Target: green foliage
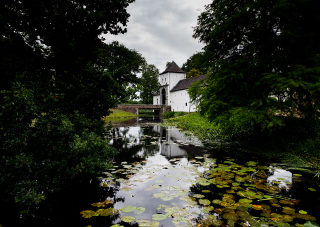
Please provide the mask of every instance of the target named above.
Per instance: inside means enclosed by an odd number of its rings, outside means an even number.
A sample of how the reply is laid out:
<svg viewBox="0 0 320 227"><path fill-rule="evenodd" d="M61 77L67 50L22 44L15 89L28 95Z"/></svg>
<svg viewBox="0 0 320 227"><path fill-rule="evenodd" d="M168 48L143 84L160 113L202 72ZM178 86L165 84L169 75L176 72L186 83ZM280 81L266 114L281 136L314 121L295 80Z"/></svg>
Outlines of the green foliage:
<svg viewBox="0 0 320 227"><path fill-rule="evenodd" d="M174 112L169 111L162 113L161 117L165 119L176 117L184 116L185 115L189 113L185 112Z"/></svg>
<svg viewBox="0 0 320 227"><path fill-rule="evenodd" d="M208 119L204 117L203 117L198 113L193 113L174 118L167 119L166 122L168 124L172 124L187 131L190 131L195 135L202 140L213 144L218 142L222 140L220 139L226 139L221 135L221 130L218 125L212 122L208 121Z"/></svg>
<svg viewBox="0 0 320 227"><path fill-rule="evenodd" d="M109 115L104 118L114 118L129 117L133 117L138 116L132 113L116 109L110 109L111 112L110 115Z"/></svg>
<svg viewBox="0 0 320 227"><path fill-rule="evenodd" d="M101 137L104 131L103 126L99 120L91 120L76 112L70 116L59 113L44 113L36 115L32 92L18 85L14 91L3 94L1 106L1 116L6 116L6 118L1 117L1 124L6 130L1 130L1 157L0 161L2 166L0 175L1 189L1 193L5 193L14 197L16 202L29 206L40 203L45 197L48 188L53 189L59 188L72 179L83 177L83 180L107 167L107 161L112 155L114 151L108 146L108 141ZM15 113L15 117L8 117L8 115Z"/></svg>
<svg viewBox="0 0 320 227"><path fill-rule="evenodd" d="M166 119L174 117L174 112L168 111L167 112L163 112L161 116L162 118Z"/></svg>
<svg viewBox="0 0 320 227"><path fill-rule="evenodd" d="M129 94L126 90L129 84L135 83L144 61L140 54L116 42L105 44L101 35L109 33L114 34L125 33L129 15L125 8L134 0L106 1L58 1L54 0L18 1L4 1L1 8L0 27L0 70L2 74L0 86L1 103L0 112L0 161L1 165L0 176L0 185L1 202L9 203L15 201L21 205L21 209L31 208L38 204L49 194L58 190L76 179L86 180L106 168L114 152L108 144L106 137L107 130L101 118L109 113L109 109L127 98Z"/></svg>
<svg viewBox="0 0 320 227"><path fill-rule="evenodd" d="M160 85L158 81L159 70L155 67L157 66L145 64L143 67L142 72L142 76L139 83L140 89L140 96L142 103L147 104L152 104L153 102L153 97L154 93L158 92L160 88Z"/></svg>
<svg viewBox="0 0 320 227"><path fill-rule="evenodd" d="M281 0L238 1L234 0L225 0L221 1L213 1L206 7L206 11L199 16L198 23L193 36L205 43L204 55L207 62L210 66L209 77L201 87L190 89L192 99L198 101L201 113L208 116L210 120L215 120L224 129L233 133L252 133L264 131L273 131L285 125L284 118L278 117L298 117L317 120L319 116L320 81L319 70L319 62L320 46L318 40L320 36L320 30L310 24L320 23L320 17L318 13L320 6L319 2L312 0L293 1Z"/></svg>
<svg viewBox="0 0 320 227"><path fill-rule="evenodd" d="M191 69L188 73L187 71L186 77L189 78L195 77L203 75L204 74L199 71L199 70L192 68L194 69Z"/></svg>
<svg viewBox="0 0 320 227"><path fill-rule="evenodd" d="M192 75L195 73L191 71L193 71L196 70L197 74L202 75L207 73L211 71L210 67L211 67L208 59L205 58L207 57L204 52L200 52L191 56L187 61L187 62L182 65L182 69L186 72L187 72L187 76L189 78L194 76L191 76ZM191 72L191 75L188 76Z"/></svg>

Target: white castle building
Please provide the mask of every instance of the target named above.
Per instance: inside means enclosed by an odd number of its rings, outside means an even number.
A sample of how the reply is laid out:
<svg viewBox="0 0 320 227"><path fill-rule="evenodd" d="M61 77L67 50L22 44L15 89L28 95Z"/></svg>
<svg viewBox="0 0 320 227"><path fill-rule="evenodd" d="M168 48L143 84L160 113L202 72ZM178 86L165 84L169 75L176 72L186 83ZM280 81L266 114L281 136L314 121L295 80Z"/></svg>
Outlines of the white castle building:
<svg viewBox="0 0 320 227"><path fill-rule="evenodd" d="M153 97L153 105L166 105L171 106L171 111L178 112L196 112L196 105L190 101L190 97L188 93L188 88L195 82L199 80L205 79L205 76L200 76L186 79L186 73L174 62L168 64L166 70L159 75L159 82L161 86L159 91Z"/></svg>

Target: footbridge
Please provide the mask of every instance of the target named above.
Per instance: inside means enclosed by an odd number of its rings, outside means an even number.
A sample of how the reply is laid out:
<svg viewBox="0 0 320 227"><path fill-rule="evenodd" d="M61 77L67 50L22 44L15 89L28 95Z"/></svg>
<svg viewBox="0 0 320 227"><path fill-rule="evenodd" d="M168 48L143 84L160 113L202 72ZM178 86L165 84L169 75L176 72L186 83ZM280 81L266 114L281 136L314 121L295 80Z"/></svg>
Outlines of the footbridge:
<svg viewBox="0 0 320 227"><path fill-rule="evenodd" d="M118 107L116 109L132 113L137 115L139 114L139 110L154 110L155 114L160 114L164 112L169 111L171 110L171 106L163 105L142 104L121 104L123 105L118 105Z"/></svg>

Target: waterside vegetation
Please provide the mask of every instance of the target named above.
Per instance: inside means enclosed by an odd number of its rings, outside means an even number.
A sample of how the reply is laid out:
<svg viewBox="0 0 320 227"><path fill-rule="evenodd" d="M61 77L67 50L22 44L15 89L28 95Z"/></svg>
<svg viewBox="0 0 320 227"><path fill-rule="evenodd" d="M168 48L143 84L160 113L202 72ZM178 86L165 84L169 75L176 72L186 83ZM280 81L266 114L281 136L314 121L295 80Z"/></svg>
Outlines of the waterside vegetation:
<svg viewBox="0 0 320 227"><path fill-rule="evenodd" d="M240 132L236 130L231 131L214 122L209 121L206 117L197 112L195 113L191 113L183 116L166 119L163 125L174 125L184 130L188 133L191 133L199 138L204 142L211 146L213 150L221 151L222 150L231 153L244 156L254 155L269 159L273 159L284 163L292 168L303 168L306 170L311 168L315 173L315 175L319 177L320 167L320 162L319 145L320 137L319 133L314 133L319 126L315 125L312 126L309 124L292 119L287 121L287 127L279 129L271 134L267 133L256 134L246 133L243 130Z"/></svg>

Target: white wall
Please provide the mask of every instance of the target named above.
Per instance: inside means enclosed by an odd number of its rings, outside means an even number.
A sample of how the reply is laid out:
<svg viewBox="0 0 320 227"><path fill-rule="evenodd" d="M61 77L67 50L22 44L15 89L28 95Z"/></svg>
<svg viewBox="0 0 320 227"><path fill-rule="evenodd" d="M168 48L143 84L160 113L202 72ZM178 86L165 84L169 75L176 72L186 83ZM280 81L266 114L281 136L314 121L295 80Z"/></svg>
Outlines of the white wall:
<svg viewBox="0 0 320 227"><path fill-rule="evenodd" d="M160 96L159 95L157 96L153 96L153 105L160 105Z"/></svg>
<svg viewBox="0 0 320 227"><path fill-rule="evenodd" d="M179 91L171 92L170 98L171 96L171 98L169 102L169 105L171 105L171 110L175 112L194 112L196 111L196 107L194 104L190 103L190 98L188 93L187 90L181 90Z"/></svg>

